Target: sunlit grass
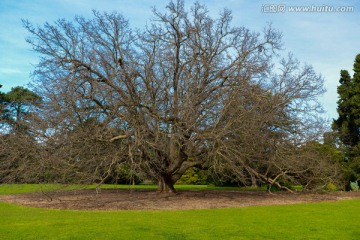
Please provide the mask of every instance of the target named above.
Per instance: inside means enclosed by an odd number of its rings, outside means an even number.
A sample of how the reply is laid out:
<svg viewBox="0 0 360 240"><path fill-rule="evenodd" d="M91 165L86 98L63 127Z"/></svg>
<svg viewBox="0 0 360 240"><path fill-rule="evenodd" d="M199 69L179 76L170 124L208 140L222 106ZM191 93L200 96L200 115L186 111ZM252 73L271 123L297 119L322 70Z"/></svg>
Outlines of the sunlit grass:
<svg viewBox="0 0 360 240"><path fill-rule="evenodd" d="M343 201L292 205L284 206L270 206L224 209L194 210L162 211L80 211L37 209L5 203L0 203L0 239L357 239L360 234L359 224L360 220L360 200ZM63 189L95 189L98 185L87 185L33 184L10 184L8 185L0 185L0 194L13 194L29 192L49 191ZM229 188L201 185L176 185L177 190L244 190L244 188ZM102 189L145 189L156 190L156 185L101 185Z"/></svg>
<svg viewBox="0 0 360 240"><path fill-rule="evenodd" d="M20 206L0 202L0 239L358 239L360 232L359 224L360 220L360 200L348 200L346 201L290 205L284 206L267 206L230 209L194 210L168 211L79 211L39 209Z"/></svg>

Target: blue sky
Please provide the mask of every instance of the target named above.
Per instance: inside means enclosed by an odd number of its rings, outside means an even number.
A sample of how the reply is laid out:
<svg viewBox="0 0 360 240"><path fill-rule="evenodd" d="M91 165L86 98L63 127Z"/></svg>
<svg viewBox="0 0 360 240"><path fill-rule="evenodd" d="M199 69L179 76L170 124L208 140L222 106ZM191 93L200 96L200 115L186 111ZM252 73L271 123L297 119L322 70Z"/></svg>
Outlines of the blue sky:
<svg viewBox="0 0 360 240"><path fill-rule="evenodd" d="M227 8L233 11L233 24L239 26L245 26L255 31L260 31L269 23L282 32L285 51L282 53L292 52L302 62L313 65L316 71L322 74L325 79L325 86L328 92L320 99L326 111L325 117L332 118L337 118L336 107L337 96L336 89L338 84L340 69L346 69L351 71L356 54L360 53L360 0L295 0L284 1L280 0L223 0L219 1L213 0L199 0L200 3L204 3L215 18L221 9ZM100 11L117 11L123 14L130 22L131 26L140 28L150 21L152 15L151 10L152 5L161 10L168 1L152 0L0 0L0 82L3 86L2 91L8 92L13 86L24 86L31 81L31 73L38 60L38 55L32 51L30 46L26 43L25 38L30 35L22 26L21 19L27 19L35 25L41 25L46 22L53 22L59 18L72 19L77 15L91 17L93 8ZM339 7L348 6L353 7L353 12L328 12L325 8L324 12L290 12L291 6L318 7ZM269 4L285 6L284 11L275 13L270 11L274 11ZM185 0L186 6L190 6L195 0Z"/></svg>

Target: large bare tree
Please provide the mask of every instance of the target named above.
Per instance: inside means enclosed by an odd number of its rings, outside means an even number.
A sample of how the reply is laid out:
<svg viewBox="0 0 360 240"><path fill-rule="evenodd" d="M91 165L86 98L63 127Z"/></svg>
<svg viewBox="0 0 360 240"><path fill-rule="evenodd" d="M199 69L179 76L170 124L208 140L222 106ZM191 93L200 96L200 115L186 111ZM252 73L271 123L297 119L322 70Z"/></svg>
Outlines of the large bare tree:
<svg viewBox="0 0 360 240"><path fill-rule="evenodd" d="M290 164L282 164L289 148L298 149L299 145L314 137L308 123L314 124L312 114L318 111L316 101L317 96L323 92L323 79L309 66L300 67L299 63L290 56L280 64L280 70L274 69L274 58L281 47L281 34L268 25L261 34L242 27L231 26L232 17L230 10L223 10L217 19L211 18L205 6L195 3L188 12L182 1L168 3L165 14L153 8L154 17L150 25L141 30L133 30L123 16L115 12L110 14L93 11L94 17L89 20L79 17L70 22L62 19L52 24L47 23L39 28L24 20L24 25L32 35L27 40L42 57L34 73L35 78L34 89L42 96L45 103L43 113L43 143L52 146L48 159L57 157L57 164L63 160L69 171L80 171L79 164L93 169L103 181L116 165L125 163L133 169L145 173L146 177L158 181L160 191L172 192L176 181L191 167L206 167L218 172L225 168L230 169L245 182L249 178L273 184L278 182L279 176L306 171L300 167L291 171Z"/></svg>

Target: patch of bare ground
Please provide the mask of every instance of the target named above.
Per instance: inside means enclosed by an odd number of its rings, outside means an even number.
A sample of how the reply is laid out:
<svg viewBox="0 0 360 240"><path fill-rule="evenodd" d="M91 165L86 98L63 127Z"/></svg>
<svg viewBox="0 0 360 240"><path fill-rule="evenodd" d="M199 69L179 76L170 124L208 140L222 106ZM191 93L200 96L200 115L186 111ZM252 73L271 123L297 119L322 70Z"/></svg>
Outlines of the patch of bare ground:
<svg viewBox="0 0 360 240"><path fill-rule="evenodd" d="M234 208L250 206L273 205L295 204L300 203L328 201L334 201L348 199L360 198L360 192L311 193L298 193L280 192L270 193L262 191L227 191L216 190L180 191L175 194L168 194L158 193L152 190L102 190L99 194L94 190L86 190L60 191L48 193L35 193L8 195L0 195L0 201L41 208L58 209L91 210L167 210L190 209Z"/></svg>

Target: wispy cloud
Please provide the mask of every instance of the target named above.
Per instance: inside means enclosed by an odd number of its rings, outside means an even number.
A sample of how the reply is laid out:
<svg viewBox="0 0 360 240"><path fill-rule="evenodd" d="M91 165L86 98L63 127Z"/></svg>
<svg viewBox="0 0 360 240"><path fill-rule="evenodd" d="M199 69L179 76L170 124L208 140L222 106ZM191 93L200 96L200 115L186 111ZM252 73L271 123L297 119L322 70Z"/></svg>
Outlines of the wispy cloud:
<svg viewBox="0 0 360 240"><path fill-rule="evenodd" d="M14 68L0 68L0 74L17 74L22 73L22 71L18 69Z"/></svg>

